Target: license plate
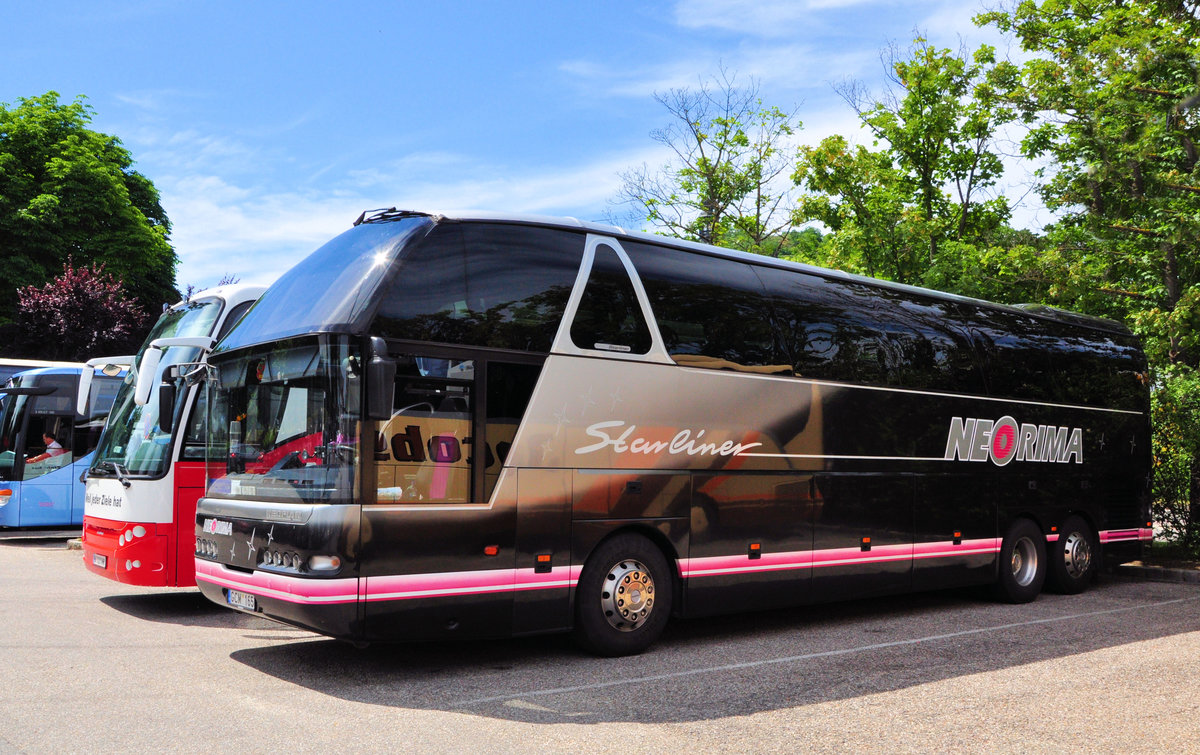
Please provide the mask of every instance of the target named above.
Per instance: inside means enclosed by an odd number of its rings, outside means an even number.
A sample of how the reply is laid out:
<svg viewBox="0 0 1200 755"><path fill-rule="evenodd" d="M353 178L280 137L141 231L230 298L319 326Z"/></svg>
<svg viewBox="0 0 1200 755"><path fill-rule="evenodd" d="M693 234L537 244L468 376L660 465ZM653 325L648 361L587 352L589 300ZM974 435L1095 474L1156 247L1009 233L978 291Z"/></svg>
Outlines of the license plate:
<svg viewBox="0 0 1200 755"><path fill-rule="evenodd" d="M250 611L256 611L256 599L254 595L247 593L231 589L227 591L227 602L232 606Z"/></svg>
<svg viewBox="0 0 1200 755"><path fill-rule="evenodd" d="M107 556L102 554L94 553L92 557L92 561L95 566L101 569L105 569L107 562Z"/></svg>

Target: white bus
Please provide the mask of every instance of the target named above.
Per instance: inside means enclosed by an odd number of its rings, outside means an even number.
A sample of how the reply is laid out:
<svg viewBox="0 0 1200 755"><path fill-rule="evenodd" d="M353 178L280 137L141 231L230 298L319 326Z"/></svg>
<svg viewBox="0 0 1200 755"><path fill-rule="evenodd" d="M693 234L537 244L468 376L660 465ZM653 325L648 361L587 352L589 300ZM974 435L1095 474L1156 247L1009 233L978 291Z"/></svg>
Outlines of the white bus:
<svg viewBox="0 0 1200 755"><path fill-rule="evenodd" d="M160 318L135 358L139 374L132 372L121 387L87 476L84 510L83 550L85 566L95 573L123 583L150 586L194 586L194 508L206 485L203 392L192 389L176 392L167 407L161 399L163 374L173 367L202 361L213 344L244 314L263 291L262 286L228 285L204 291L168 309Z"/></svg>

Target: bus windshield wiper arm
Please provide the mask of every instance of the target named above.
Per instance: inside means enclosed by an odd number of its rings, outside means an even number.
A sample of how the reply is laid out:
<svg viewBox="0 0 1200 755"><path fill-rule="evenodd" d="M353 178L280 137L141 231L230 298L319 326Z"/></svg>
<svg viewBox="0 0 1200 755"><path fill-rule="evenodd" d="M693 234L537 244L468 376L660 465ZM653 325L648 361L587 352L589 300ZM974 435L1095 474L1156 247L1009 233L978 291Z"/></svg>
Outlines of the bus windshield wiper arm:
<svg viewBox="0 0 1200 755"><path fill-rule="evenodd" d="M121 464L114 462L107 462L112 468L121 484L126 488L129 488L131 484L127 476L128 472Z"/></svg>

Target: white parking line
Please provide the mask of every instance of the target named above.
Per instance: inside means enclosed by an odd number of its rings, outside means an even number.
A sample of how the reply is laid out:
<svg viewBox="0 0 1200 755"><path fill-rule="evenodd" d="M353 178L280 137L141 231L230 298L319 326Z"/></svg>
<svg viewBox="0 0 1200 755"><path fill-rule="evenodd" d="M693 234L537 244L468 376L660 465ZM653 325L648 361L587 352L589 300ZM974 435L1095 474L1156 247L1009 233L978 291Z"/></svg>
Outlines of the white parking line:
<svg viewBox="0 0 1200 755"><path fill-rule="evenodd" d="M691 669L667 673L606 681L580 685L528 691L480 698L452 703L453 707L466 707L489 703L523 699L666 680L698 675L748 669L860 653L1002 631L1011 629L1156 608L1200 600L1200 597L1168 600L1156 603L1090 612L966 630L905 640L901 640L807 654Z"/></svg>

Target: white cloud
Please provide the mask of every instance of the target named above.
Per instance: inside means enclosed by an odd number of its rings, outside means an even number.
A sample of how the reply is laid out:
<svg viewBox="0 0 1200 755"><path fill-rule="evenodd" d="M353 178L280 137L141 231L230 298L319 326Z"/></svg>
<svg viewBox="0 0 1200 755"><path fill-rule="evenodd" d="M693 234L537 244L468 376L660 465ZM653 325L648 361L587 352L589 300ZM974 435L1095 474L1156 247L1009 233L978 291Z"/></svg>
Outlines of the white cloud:
<svg viewBox="0 0 1200 755"><path fill-rule="evenodd" d="M173 224L172 241L180 258L178 284L212 285L226 273L244 282L268 284L324 242L347 229L362 210L389 206L428 211L446 211L462 208L530 214L577 215L583 220L604 221L603 210L620 186L619 172L633 164L662 161L662 153L655 148L624 154L616 154L575 165L548 165L524 173L500 164L483 164L452 153L415 154L369 170L350 172L326 193L267 192L255 187L237 185L214 175L188 175L159 182L163 203Z"/></svg>
<svg viewBox="0 0 1200 755"><path fill-rule="evenodd" d="M675 7L675 22L682 27L692 29L712 28L724 31L764 37L788 37L804 31L806 26L812 22L814 14L820 11L873 4L878 0L681 0Z"/></svg>

